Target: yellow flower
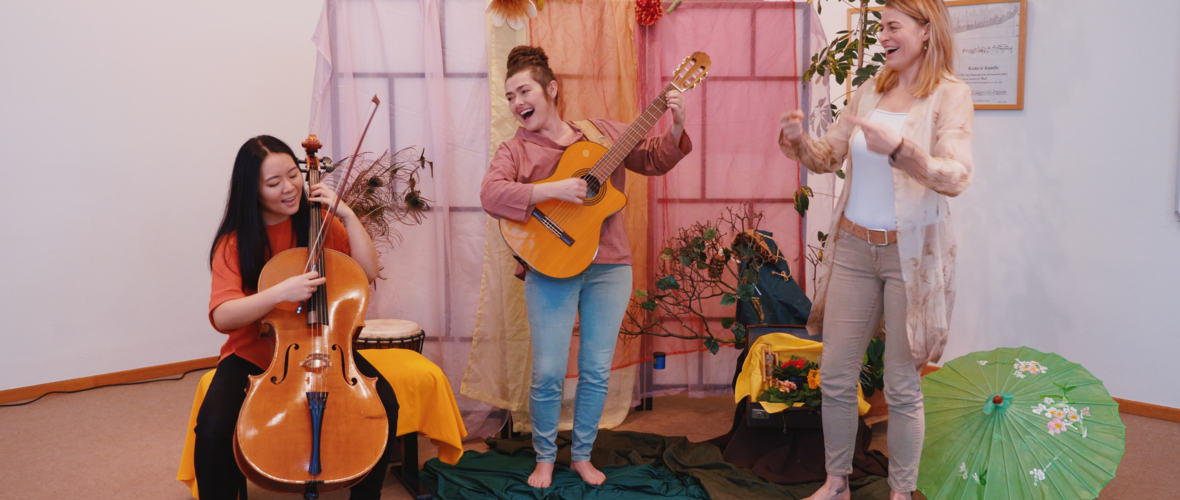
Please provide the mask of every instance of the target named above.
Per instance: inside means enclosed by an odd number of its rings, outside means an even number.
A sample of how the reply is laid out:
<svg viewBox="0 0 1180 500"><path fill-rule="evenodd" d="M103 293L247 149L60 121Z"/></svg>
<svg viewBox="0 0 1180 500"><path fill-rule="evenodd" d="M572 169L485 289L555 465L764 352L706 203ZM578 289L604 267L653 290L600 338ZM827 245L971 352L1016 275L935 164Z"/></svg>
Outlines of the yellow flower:
<svg viewBox="0 0 1180 500"><path fill-rule="evenodd" d="M809 371L808 378L808 384L809 388L814 389L820 386L820 378L818 370L813 369Z"/></svg>

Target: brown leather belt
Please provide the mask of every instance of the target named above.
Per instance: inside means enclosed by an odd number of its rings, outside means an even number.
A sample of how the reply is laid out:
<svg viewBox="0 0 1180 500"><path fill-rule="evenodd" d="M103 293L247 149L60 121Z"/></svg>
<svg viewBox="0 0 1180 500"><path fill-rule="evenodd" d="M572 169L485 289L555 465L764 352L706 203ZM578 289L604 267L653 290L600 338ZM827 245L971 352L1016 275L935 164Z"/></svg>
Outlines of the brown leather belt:
<svg viewBox="0 0 1180 500"><path fill-rule="evenodd" d="M897 230L871 229L859 225L846 218L842 213L839 227L850 234L875 245L885 245L897 243Z"/></svg>

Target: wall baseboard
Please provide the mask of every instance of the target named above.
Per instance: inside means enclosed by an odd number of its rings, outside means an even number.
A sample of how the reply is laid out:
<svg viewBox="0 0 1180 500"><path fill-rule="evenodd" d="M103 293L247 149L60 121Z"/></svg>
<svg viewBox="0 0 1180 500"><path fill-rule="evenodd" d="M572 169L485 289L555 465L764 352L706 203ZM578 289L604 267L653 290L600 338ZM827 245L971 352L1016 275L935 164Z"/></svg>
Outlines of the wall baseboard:
<svg viewBox="0 0 1180 500"><path fill-rule="evenodd" d="M1124 413L1152 418L1175 422L1180 422L1180 408L1176 408L1134 401L1118 398L1113 398L1119 405L1119 412Z"/></svg>
<svg viewBox="0 0 1180 500"><path fill-rule="evenodd" d="M1180 408L1176 408L1140 402L1118 398L1113 398L1119 405L1119 412L1134 415L1141 416L1180 423ZM922 372L923 376L938 370L941 367L933 365L927 365ZM886 414L887 410L879 413L880 414ZM869 415L874 415L871 409Z"/></svg>
<svg viewBox="0 0 1180 500"><path fill-rule="evenodd" d="M56 391L75 391L89 389L106 385L134 382L184 373L191 370L206 368L214 368L220 360L218 356L174 363L73 379L0 391L0 404L22 401L36 398L48 393Z"/></svg>
<svg viewBox="0 0 1180 500"><path fill-rule="evenodd" d="M206 358L117 372L0 391L0 404L22 401L35 398L53 391L77 391L107 385L139 381L179 374L196 369L216 367L219 357L215 356ZM1119 412L1180 423L1180 408L1176 408L1117 398L1113 399L1120 405ZM923 376L936 370L940 367L929 365L923 370Z"/></svg>

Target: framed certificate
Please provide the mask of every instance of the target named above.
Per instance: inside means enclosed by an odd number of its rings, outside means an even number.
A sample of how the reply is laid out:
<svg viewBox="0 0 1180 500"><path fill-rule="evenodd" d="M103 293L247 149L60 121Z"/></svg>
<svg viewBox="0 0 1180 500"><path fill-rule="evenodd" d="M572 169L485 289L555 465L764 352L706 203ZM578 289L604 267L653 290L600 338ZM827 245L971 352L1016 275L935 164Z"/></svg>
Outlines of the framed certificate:
<svg viewBox="0 0 1180 500"><path fill-rule="evenodd" d="M1026 34L1027 0L955 0L946 2L955 34L955 73L972 88L975 109L1023 109ZM848 9L848 25L850 30L859 23L859 9ZM880 45L874 45L866 53L865 60L880 51ZM870 9L879 12L881 6Z"/></svg>

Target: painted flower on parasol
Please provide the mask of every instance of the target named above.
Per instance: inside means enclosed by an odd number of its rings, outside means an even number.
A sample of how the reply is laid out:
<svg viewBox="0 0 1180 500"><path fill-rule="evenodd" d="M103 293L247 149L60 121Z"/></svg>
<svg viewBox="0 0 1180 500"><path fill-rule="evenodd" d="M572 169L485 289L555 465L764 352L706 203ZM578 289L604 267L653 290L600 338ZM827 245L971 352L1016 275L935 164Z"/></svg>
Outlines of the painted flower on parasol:
<svg viewBox="0 0 1180 500"><path fill-rule="evenodd" d="M1092 499L1111 480L1124 452L1125 428L1118 415L1118 406L1100 381L1079 365L1058 356L1023 347L972 353L948 362L939 370L923 378L926 419L926 432L917 487L930 499L1036 499L1049 498Z"/></svg>

